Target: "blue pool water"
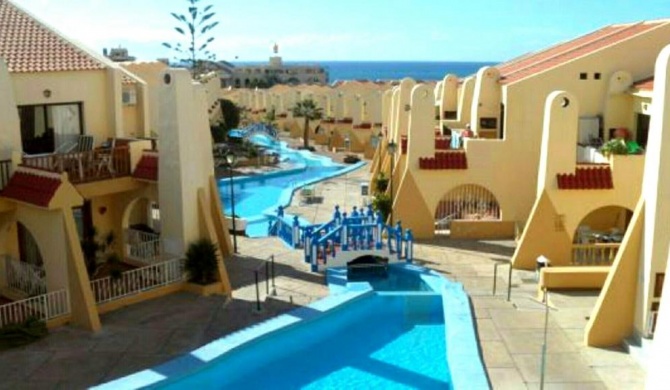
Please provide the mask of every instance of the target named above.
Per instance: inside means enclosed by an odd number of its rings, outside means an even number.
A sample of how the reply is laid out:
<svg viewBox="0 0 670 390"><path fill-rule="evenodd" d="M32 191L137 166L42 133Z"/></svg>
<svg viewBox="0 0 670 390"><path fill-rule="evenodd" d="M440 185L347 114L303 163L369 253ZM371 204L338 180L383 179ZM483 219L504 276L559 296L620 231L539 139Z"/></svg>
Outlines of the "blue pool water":
<svg viewBox="0 0 670 390"><path fill-rule="evenodd" d="M280 160L286 169L280 171L244 177L237 177L233 179L233 190L235 197L235 214L248 220L246 234L251 237L260 237L267 236L268 221L267 214L274 214L278 206L287 205L290 201L293 191L305 185L313 183L344 173L349 170L356 168L360 165L348 166L335 163L329 158L317 155L308 151L300 151L289 148L284 142L275 142L263 135L257 135L252 138L253 142L280 154ZM230 178L219 179L219 191L225 208L224 212L228 215L232 214Z"/></svg>
<svg viewBox="0 0 670 390"><path fill-rule="evenodd" d="M370 294L325 315L289 328L275 335L246 344L233 353L216 360L204 369L177 382L158 388L173 389L357 389L407 389L412 388L431 389L450 388L450 376L446 360L445 330L441 296L436 294L413 295L393 294Z"/></svg>
<svg viewBox="0 0 670 390"><path fill-rule="evenodd" d="M365 270L359 270L355 273L349 270L347 280L349 282L368 282L374 291L433 291L429 285L421 278L421 272L409 272L402 268L390 264L385 272L380 272L374 269L370 272L365 272Z"/></svg>

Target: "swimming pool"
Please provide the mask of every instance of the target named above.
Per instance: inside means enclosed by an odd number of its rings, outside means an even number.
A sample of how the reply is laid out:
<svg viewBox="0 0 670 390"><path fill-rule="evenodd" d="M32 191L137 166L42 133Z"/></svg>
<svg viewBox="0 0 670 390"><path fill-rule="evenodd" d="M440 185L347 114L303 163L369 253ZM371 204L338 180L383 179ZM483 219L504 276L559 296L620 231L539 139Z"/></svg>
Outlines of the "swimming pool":
<svg viewBox="0 0 670 390"><path fill-rule="evenodd" d="M343 308L299 326L290 328L271 338L266 338L239 350L236 354L221 358L196 374L160 388L167 389L206 389L210 388L231 389L346 389L369 388L399 389L408 388L449 388L449 375L446 359L445 329L440 296L435 295L413 296L370 294Z"/></svg>
<svg viewBox="0 0 670 390"><path fill-rule="evenodd" d="M278 142L260 134L252 137L250 141L267 148L280 155L280 160L285 169L279 171L251 176L235 177L233 181L235 200L235 214L247 220L246 234L251 237L260 237L267 236L268 221L267 214L273 214L279 205L284 206L289 204L293 192L298 188L357 169L365 163L347 165L337 164L327 157L317 155L308 151L297 150L289 148L285 142ZM224 206L224 212L230 216L232 209L230 183L230 178L223 178L218 181L219 190Z"/></svg>
<svg viewBox="0 0 670 390"><path fill-rule="evenodd" d="M342 291L339 284L330 290L332 295L309 305L224 337L170 362L100 386L99 390L143 388L164 389L296 389L367 389L372 388L395 389L415 388L428 389L488 389L489 385L479 353L469 301L461 285L449 281L433 271L406 264L398 265L399 277L416 271L431 291L373 291L368 283L352 282Z"/></svg>

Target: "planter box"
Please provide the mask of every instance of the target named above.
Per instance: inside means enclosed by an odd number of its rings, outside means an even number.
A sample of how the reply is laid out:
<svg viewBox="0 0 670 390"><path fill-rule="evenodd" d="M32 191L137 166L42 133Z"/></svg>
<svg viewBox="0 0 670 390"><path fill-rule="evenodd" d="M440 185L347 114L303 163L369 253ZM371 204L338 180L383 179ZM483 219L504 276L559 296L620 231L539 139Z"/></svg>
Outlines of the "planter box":
<svg viewBox="0 0 670 390"><path fill-rule="evenodd" d="M221 282L214 283L206 285L202 285L188 282L190 283L185 283L183 290L189 292L197 294L204 296L208 296L218 294L224 295L223 286Z"/></svg>

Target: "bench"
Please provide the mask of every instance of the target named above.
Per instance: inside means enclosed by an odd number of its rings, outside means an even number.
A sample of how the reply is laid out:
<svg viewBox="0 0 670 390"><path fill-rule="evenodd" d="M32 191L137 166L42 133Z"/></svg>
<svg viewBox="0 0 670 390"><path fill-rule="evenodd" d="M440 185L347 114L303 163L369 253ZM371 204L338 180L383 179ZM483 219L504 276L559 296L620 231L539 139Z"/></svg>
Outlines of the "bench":
<svg viewBox="0 0 670 390"><path fill-rule="evenodd" d="M601 289L605 283L611 267L609 266L561 266L557 267L546 267L541 269L539 286L540 290L545 288L549 290L554 289Z"/></svg>

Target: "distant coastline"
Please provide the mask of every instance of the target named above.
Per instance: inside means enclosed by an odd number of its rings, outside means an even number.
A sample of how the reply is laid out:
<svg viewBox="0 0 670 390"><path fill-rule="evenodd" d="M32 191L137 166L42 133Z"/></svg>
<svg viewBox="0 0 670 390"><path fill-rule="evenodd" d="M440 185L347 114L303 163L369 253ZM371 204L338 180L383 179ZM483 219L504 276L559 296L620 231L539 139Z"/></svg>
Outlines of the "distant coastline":
<svg viewBox="0 0 670 390"><path fill-rule="evenodd" d="M341 80L397 80L408 77L418 80L428 81L441 80L447 74L452 73L462 77L476 73L481 67L499 63L497 62L423 62L401 61L284 61L284 65L294 65L317 64L325 67L329 74L330 82ZM235 65L250 65L264 63L260 62L234 62Z"/></svg>

